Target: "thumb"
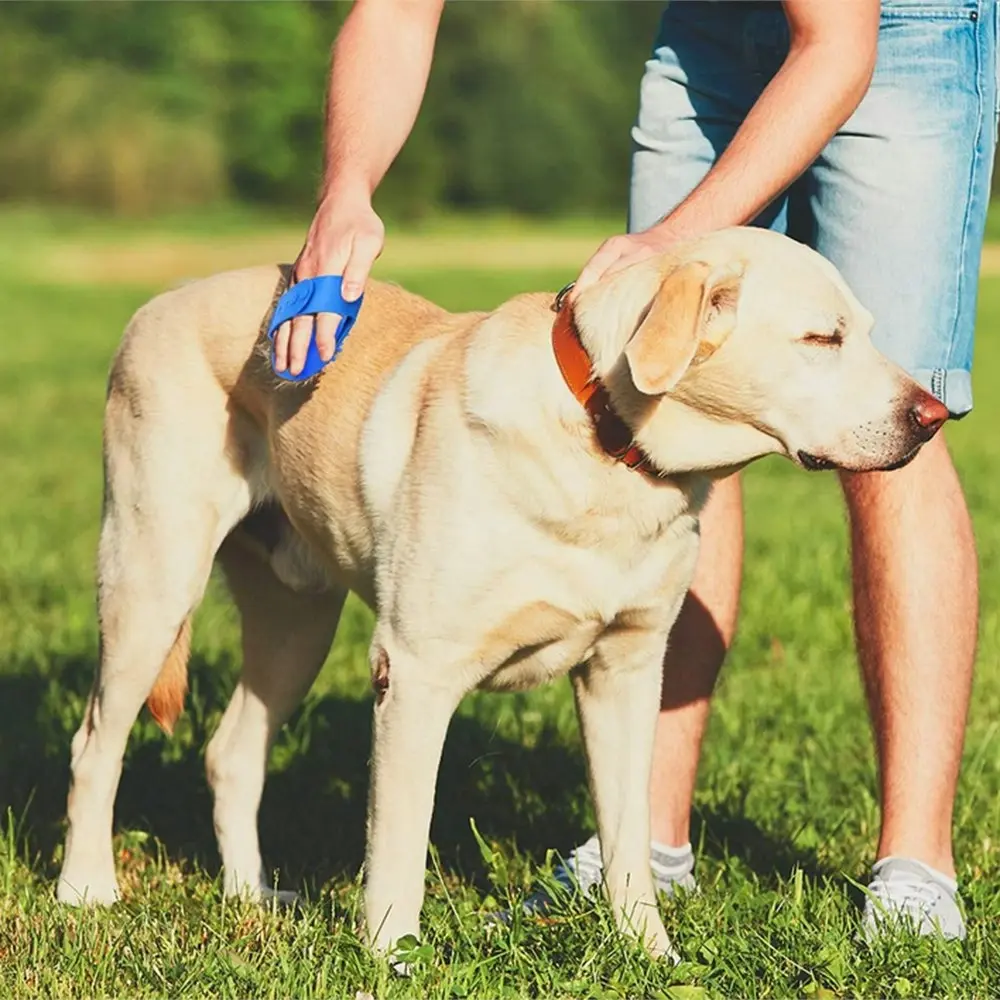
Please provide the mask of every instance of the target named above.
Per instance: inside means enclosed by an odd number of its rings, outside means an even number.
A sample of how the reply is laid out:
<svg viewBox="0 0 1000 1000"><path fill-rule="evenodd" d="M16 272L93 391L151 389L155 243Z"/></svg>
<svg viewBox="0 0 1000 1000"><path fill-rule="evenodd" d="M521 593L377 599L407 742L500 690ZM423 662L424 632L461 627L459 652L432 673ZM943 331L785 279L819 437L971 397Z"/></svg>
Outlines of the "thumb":
<svg viewBox="0 0 1000 1000"><path fill-rule="evenodd" d="M585 265L576 281L570 296L570 301L575 301L583 290L597 282L622 254L621 244L613 238L604 242Z"/></svg>
<svg viewBox="0 0 1000 1000"><path fill-rule="evenodd" d="M342 293L345 301L354 301L362 295L372 267L382 250L382 239L369 233L355 238L352 245L351 253L343 273Z"/></svg>

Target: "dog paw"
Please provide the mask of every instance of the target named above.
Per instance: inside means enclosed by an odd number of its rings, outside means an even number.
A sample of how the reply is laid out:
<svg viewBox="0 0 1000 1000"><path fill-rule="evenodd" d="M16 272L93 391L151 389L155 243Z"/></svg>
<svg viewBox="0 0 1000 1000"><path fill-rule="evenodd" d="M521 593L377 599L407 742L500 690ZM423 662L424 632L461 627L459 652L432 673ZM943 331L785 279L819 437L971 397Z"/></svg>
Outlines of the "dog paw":
<svg viewBox="0 0 1000 1000"><path fill-rule="evenodd" d="M110 906L119 900L119 894L117 884L113 873L106 877L75 876L72 872L60 875L56 890L57 902L71 906Z"/></svg>
<svg viewBox="0 0 1000 1000"><path fill-rule="evenodd" d="M292 890L279 890L261 885L259 889L258 901L263 905L272 905L282 908L298 906L301 902L301 898L299 894Z"/></svg>
<svg viewBox="0 0 1000 1000"><path fill-rule="evenodd" d="M681 956L674 947L666 931L662 929L662 933L657 932L647 937L646 942L649 953L654 959L666 961L673 965L678 965L681 961Z"/></svg>

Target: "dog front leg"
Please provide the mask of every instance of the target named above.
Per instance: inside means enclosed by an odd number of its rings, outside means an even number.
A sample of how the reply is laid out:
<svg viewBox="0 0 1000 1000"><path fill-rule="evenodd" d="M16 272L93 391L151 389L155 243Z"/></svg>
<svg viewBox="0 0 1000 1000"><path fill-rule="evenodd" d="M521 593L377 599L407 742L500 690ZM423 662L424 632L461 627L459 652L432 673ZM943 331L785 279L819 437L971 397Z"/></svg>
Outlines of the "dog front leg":
<svg viewBox="0 0 1000 1000"><path fill-rule="evenodd" d="M574 690L589 769L591 789L597 818L606 885L617 924L624 933L643 938L652 954L678 960L658 913L650 862L649 784L655 728L660 696L662 652L666 641L649 636L625 649L617 641L613 663L601 645L592 660L573 671Z"/></svg>
<svg viewBox="0 0 1000 1000"><path fill-rule="evenodd" d="M423 898L427 847L438 767L448 724L463 692L427 681L426 666L391 642L376 638L372 647L373 684L376 692L367 835L365 904L367 937L375 949L388 953L404 935L419 935L419 916ZM435 681L447 675L435 671Z"/></svg>

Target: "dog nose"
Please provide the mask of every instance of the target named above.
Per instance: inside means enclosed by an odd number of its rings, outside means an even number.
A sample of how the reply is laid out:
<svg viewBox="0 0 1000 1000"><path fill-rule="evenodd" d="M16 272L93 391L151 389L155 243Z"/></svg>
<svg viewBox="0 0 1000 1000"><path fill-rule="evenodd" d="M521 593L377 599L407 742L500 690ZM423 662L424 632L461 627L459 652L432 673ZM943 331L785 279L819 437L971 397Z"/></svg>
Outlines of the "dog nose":
<svg viewBox="0 0 1000 1000"><path fill-rule="evenodd" d="M949 417L949 411L938 399L927 393L922 393L913 404L910 410L910 418L922 439L929 440L940 428Z"/></svg>

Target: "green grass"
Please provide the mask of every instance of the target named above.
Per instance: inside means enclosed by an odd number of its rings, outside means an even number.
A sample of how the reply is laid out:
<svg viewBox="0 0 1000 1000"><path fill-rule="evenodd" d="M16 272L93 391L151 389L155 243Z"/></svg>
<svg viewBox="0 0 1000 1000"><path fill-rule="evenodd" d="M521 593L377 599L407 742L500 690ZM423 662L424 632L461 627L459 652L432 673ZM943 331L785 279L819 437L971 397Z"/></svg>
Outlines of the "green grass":
<svg viewBox="0 0 1000 1000"><path fill-rule="evenodd" d="M369 614L352 602L318 686L279 738L260 818L265 857L286 885L303 889L309 900L297 913L274 913L222 899L201 755L231 691L238 663L236 622L221 587L214 586L197 618L189 706L173 740L142 716L130 741L116 814L116 846L125 901L109 912L69 912L53 904L53 884L60 857L69 745L92 677L97 648L92 574L100 504L100 435L105 373L122 326L151 290L25 286L0 278L0 309L7 331L0 369L0 840L0 996L353 997L359 989L380 996L603 997L996 995L1000 986L1000 500L1000 400L993 389L1000 377L1000 279L983 282L975 415L948 430L973 510L982 561L982 638L954 833L971 935L963 946L899 938L869 951L855 940L861 881L873 857L878 820L872 747L851 642L845 526L835 482L769 459L746 474L748 545L741 631L724 674L704 754L694 825L701 893L679 905L664 904L665 921L686 961L676 969L652 963L613 932L605 909L575 902L551 925L517 919L512 927L489 932L483 913L523 894L553 848L566 851L593 828L578 733L567 683L519 696L472 695L451 727L443 763L424 916L425 946L413 954L413 979L400 981L362 946L354 931L358 913L371 702L364 663ZM406 284L454 308L488 305L524 288L557 288L569 274L407 274ZM480 850L469 823L473 819L489 848Z"/></svg>

